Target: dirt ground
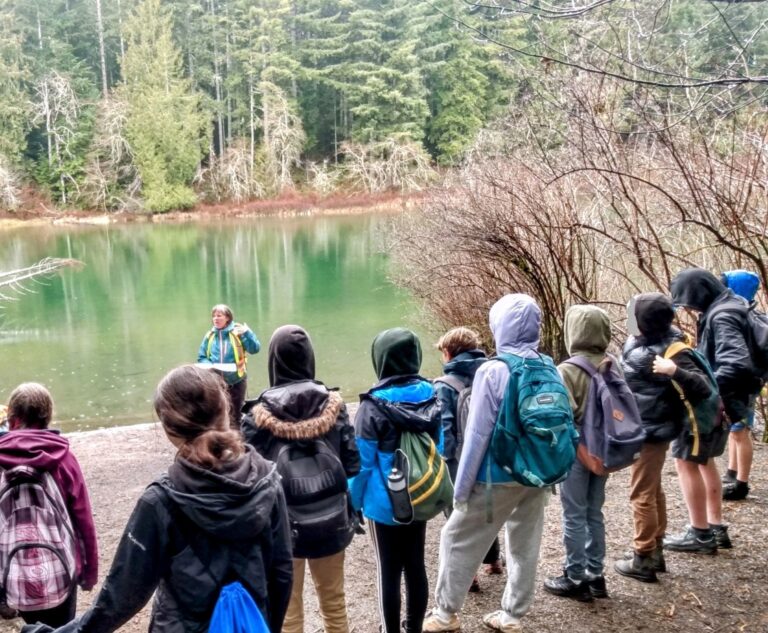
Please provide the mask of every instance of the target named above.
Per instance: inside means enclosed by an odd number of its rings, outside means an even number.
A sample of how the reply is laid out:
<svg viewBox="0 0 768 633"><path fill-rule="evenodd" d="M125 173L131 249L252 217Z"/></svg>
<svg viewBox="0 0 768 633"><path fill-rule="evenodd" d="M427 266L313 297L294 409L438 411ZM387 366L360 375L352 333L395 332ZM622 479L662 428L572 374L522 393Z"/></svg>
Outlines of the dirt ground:
<svg viewBox="0 0 768 633"><path fill-rule="evenodd" d="M554 495L548 506L537 581L538 585L534 606L525 620L526 632L555 633L572 629L578 633L641 632L657 633L688 632L748 633L768 631L768 445L756 445L752 484L753 492L746 502L725 502L725 515L735 548L710 556L667 554L668 571L655 586L619 577L612 569L612 561L628 549L632 532L627 470L616 474L609 481L605 510L608 542L607 577L610 599L583 604L545 594L539 586L545 576L560 574L562 554L559 500ZM167 467L175 453L156 424L71 435L72 448L81 462L92 498L101 553L100 578L105 576L126 520L143 488ZM357 536L347 551L346 588L352 632L375 633L378 629L374 558L369 536ZM462 618L464 632L486 631L481 622L481 614L498 609L505 577L480 575L481 593L468 595ZM671 459L666 465L664 473L670 518L670 532L682 528L687 520ZM442 516L430 522L427 540L427 566L431 589L436 579L439 532L444 521ZM307 582L305 633L320 633L322 629L313 592ZM135 633L147 630L148 614L147 607L120 631ZM80 595L79 613L87 607L95 593ZM15 623L0 624L0 632L19 630Z"/></svg>

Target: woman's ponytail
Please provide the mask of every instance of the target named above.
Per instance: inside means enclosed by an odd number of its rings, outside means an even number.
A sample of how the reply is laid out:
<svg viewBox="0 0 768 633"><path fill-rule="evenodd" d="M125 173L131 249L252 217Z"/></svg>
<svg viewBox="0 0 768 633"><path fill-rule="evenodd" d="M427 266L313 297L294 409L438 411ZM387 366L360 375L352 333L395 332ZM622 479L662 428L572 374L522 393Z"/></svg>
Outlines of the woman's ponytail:
<svg viewBox="0 0 768 633"><path fill-rule="evenodd" d="M234 460L243 454L245 449L241 434L229 429L229 400L223 379L214 371L189 365L183 365L169 372L158 385L154 399L154 408L168 437L179 441L179 456L200 467L218 471L223 463Z"/></svg>

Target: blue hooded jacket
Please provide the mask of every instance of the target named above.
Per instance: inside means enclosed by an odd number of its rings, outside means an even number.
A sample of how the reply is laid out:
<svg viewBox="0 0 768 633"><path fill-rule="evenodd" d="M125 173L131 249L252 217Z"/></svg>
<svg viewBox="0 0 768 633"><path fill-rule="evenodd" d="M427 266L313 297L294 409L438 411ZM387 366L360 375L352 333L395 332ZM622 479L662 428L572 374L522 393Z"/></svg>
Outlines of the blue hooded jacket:
<svg viewBox="0 0 768 633"><path fill-rule="evenodd" d="M400 435L403 431L427 432L437 444L438 451L442 449L439 409L432 384L419 376L394 376L383 379L367 392L361 395L361 403L355 418L356 439L360 455L360 473L348 481L353 508L362 510L365 517L382 524L395 525L392 507L386 487L387 477L393 466L394 454L399 445Z"/></svg>

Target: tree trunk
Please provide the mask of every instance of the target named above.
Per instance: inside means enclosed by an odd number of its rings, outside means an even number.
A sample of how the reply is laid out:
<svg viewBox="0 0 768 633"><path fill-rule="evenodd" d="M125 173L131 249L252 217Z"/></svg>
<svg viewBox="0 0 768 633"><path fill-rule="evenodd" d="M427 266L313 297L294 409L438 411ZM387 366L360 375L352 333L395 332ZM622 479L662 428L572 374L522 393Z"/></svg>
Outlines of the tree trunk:
<svg viewBox="0 0 768 633"><path fill-rule="evenodd" d="M218 54L216 19L214 0L209 0L209 7L212 20L213 65L214 69L214 83L217 111L216 115L217 119L218 143L218 153L221 157L223 153L223 122L221 105L222 101L221 88L221 81Z"/></svg>
<svg viewBox="0 0 768 633"><path fill-rule="evenodd" d="M104 31L102 15L101 0L95 0L97 24L97 29L99 42L100 60L101 69L102 89L103 98L108 99L108 87L104 35Z"/></svg>
<svg viewBox="0 0 768 633"><path fill-rule="evenodd" d="M118 29L119 41L121 60L121 68L124 62L125 54L125 48L122 25L122 21L121 0L117 0L117 11Z"/></svg>

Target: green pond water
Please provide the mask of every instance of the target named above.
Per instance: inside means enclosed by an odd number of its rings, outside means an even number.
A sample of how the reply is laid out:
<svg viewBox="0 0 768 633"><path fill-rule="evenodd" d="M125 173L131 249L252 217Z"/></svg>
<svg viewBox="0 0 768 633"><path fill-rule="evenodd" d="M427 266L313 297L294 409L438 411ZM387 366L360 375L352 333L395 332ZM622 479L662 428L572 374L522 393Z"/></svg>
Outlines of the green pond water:
<svg viewBox="0 0 768 633"><path fill-rule="evenodd" d="M315 346L318 379L339 388L350 402L375 381L370 358L371 340L380 330L399 325L414 328L422 337L425 375L438 375L441 366L432 339L419 326L417 307L407 294L386 280L387 258L379 252L379 237L386 218L366 215L160 225L144 224L97 227L30 227L0 233L0 271L21 268L48 256L79 258L86 266L80 271L68 271L29 288L34 292L13 295L17 300L0 302L0 401L5 402L11 390L21 381L40 381L51 390L55 403L55 419L66 432L154 420L150 398L159 379L174 365L195 361L199 345L210 324L210 307L219 302L231 305L237 321L246 321L262 342L262 352L248 358L249 397L254 397L267 386L266 351L271 333L281 324L296 323L308 330Z"/></svg>

